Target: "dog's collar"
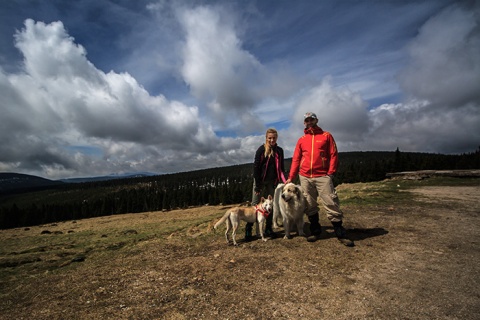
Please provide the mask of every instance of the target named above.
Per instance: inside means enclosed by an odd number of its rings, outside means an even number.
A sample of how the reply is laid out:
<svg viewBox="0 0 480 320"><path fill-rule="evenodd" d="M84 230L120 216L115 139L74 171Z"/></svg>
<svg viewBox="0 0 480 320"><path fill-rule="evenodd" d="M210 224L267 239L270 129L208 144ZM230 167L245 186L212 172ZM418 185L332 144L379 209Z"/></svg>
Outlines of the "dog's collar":
<svg viewBox="0 0 480 320"><path fill-rule="evenodd" d="M266 210L261 207L255 206L255 210L257 215L259 211L266 219L269 216L270 212Z"/></svg>

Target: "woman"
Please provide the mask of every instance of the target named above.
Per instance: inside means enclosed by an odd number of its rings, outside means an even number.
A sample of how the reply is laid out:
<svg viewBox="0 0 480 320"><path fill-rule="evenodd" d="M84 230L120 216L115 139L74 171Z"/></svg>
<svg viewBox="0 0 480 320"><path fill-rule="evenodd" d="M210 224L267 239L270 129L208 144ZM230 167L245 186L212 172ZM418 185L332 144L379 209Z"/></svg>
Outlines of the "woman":
<svg viewBox="0 0 480 320"><path fill-rule="evenodd" d="M252 205L257 205L262 196L266 198L270 195L273 197L275 188L279 182L285 183L284 154L283 149L277 145L278 133L275 129L269 128L266 132L266 139L264 144L257 149L254 160L254 168L253 173L254 179L253 184ZM276 237L272 229L273 213L266 218L265 236L272 238ZM252 231L253 223L247 223L245 230L245 241L252 241Z"/></svg>

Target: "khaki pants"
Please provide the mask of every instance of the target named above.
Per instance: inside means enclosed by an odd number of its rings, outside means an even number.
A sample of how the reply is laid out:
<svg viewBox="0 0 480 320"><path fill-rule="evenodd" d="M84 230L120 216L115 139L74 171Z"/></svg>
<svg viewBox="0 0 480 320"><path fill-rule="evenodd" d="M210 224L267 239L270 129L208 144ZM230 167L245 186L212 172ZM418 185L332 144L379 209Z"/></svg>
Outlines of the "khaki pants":
<svg viewBox="0 0 480 320"><path fill-rule="evenodd" d="M305 194L307 202L307 208L305 212L308 216L313 215L318 213L319 209L317 198L318 199L319 197L327 213L327 218L332 222L340 222L343 218L343 213L340 208L340 203L335 188L334 189L332 178L328 176L313 178L308 178L303 176L299 176L301 186Z"/></svg>

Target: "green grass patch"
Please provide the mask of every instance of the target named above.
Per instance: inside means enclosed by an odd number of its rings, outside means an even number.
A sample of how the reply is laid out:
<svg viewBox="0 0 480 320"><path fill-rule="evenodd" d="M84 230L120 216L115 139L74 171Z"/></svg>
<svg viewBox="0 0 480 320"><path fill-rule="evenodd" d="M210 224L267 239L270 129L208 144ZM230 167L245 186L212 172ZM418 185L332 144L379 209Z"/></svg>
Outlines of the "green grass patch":
<svg viewBox="0 0 480 320"><path fill-rule="evenodd" d="M415 188L433 186L480 186L480 179L476 178L462 178L440 177L433 177L426 179L418 180L398 179L386 180L378 182L366 183L345 184L337 186L337 191L342 205L370 206L371 205L385 205L387 201L391 205L400 205L410 203L419 199L418 196L409 191Z"/></svg>

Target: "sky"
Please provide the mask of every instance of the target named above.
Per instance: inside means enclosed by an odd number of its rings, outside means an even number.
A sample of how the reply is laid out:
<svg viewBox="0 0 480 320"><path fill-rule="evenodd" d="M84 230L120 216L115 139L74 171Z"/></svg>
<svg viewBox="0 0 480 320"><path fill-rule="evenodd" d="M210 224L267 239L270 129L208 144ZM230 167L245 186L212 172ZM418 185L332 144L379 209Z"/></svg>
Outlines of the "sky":
<svg viewBox="0 0 480 320"><path fill-rule="evenodd" d="M475 152L480 145L480 1L422 0L399 1L355 0L240 0L234 1L134 0L9 0L0 2L0 171L30 174L52 179L144 172L163 174L249 163L253 163L255 150L265 142L265 129L272 127L279 131L278 144L284 149L286 158L291 157L297 140L303 133L303 113L310 111L317 114L320 128L333 133L339 152L360 151L394 151L457 154Z"/></svg>

